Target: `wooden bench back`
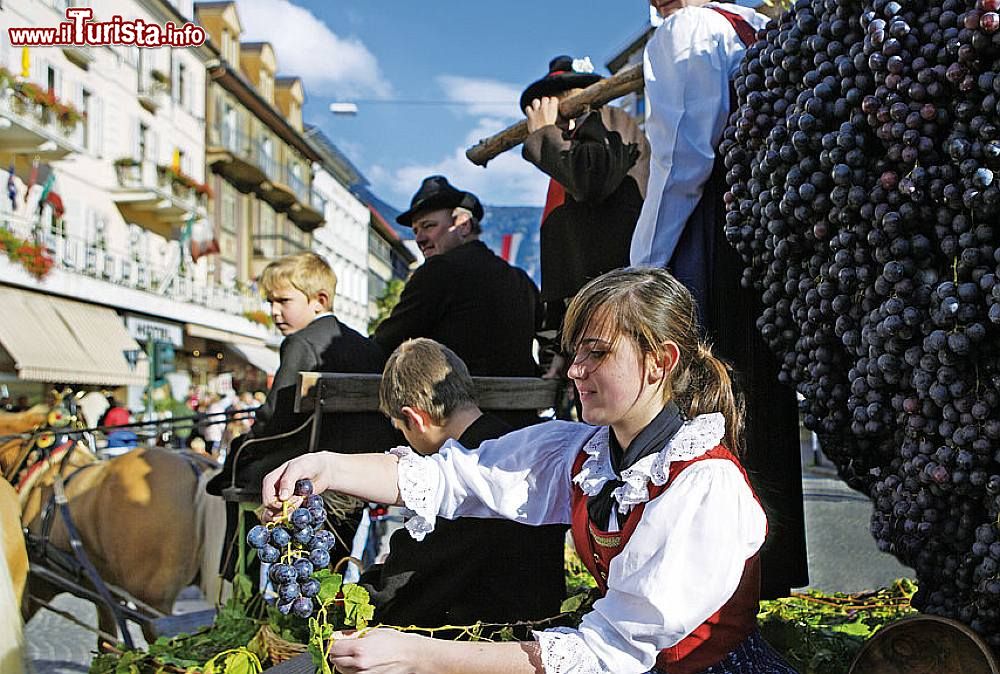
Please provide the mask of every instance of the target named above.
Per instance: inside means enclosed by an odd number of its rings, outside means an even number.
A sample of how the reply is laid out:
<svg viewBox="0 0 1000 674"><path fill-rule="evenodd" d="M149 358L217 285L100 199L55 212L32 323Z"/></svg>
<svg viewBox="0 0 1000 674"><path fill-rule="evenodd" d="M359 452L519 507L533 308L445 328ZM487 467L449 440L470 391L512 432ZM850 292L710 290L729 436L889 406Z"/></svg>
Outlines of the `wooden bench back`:
<svg viewBox="0 0 1000 674"><path fill-rule="evenodd" d="M379 410L379 388L382 375L372 374L300 372L295 407L296 412L311 412L319 406L325 413L342 412L374 412ZM477 390L480 408L486 411L527 410L540 410L554 406L560 384L559 380L524 377L473 377Z"/></svg>

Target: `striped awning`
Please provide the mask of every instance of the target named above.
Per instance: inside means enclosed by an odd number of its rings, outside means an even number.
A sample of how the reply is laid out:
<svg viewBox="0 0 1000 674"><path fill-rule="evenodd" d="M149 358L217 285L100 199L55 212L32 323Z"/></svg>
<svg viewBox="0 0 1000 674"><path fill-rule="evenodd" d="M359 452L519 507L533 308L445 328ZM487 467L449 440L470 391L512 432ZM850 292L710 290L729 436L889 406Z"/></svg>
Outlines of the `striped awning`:
<svg viewBox="0 0 1000 674"><path fill-rule="evenodd" d="M275 375L280 364L280 357L279 352L266 346L262 346L249 344L230 344L229 348L253 366L269 375Z"/></svg>
<svg viewBox="0 0 1000 674"><path fill-rule="evenodd" d="M123 322L113 309L40 293L0 285L0 303L6 316L0 322L0 345L6 353L0 354L0 369L15 372L20 380L113 386L146 384L148 373L146 360L136 341L129 335ZM130 365L125 351L132 351L134 365Z"/></svg>

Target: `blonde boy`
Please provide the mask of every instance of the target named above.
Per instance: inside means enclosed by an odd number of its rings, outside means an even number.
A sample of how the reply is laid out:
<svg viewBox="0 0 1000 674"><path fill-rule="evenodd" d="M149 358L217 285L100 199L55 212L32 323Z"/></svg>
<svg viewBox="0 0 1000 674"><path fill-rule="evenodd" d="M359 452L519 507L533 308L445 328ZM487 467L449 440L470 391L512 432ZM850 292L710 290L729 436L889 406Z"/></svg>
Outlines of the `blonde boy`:
<svg viewBox="0 0 1000 674"><path fill-rule="evenodd" d="M223 489L232 485L247 488L258 488L264 475L285 461L307 451L308 432L304 430L289 437L271 438L291 431L305 423L307 415L294 412L294 406L299 372L380 373L384 362L382 351L375 343L337 320L332 311L337 279L327 262L314 252L304 252L284 257L269 264L260 276L260 285L271 306L271 315L277 328L284 336L280 349L280 364L264 403L256 410L254 423L249 432L234 440L221 473L208 482L207 491L220 496ZM390 446L391 430L380 415L371 413L324 424L319 448L351 453L380 450ZM226 538L228 542L235 533L235 510L233 506ZM335 558L350 552L339 547L331 552ZM354 531L344 531L345 539L350 541ZM251 438L254 442L240 452L241 447Z"/></svg>

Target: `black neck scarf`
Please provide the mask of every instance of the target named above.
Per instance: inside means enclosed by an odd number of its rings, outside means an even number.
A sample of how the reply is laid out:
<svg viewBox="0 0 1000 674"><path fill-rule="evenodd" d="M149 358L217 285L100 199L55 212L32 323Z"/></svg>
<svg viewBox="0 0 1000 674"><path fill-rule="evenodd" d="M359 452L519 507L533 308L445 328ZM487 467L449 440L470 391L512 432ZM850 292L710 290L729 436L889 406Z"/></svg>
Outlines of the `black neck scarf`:
<svg viewBox="0 0 1000 674"><path fill-rule="evenodd" d="M676 403L668 402L658 415L637 435L626 449L622 449L612 429L609 429L609 444L611 465L615 474L620 476L623 470L630 467L643 458L660 451L682 426L684 420ZM592 522L602 530L607 527L615 504L612 492L623 484L622 479L608 480L599 493L589 496L587 506L589 516Z"/></svg>

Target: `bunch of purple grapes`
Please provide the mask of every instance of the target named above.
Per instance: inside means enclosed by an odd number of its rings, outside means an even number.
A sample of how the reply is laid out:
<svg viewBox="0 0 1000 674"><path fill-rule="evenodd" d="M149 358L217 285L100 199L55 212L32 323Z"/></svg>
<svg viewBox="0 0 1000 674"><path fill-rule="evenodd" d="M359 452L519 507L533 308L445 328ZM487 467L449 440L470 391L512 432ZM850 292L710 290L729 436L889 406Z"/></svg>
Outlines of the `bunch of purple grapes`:
<svg viewBox="0 0 1000 674"><path fill-rule="evenodd" d="M327 517L323 496L314 493L311 480L303 479L296 482L294 494L303 498L301 505L274 522L254 526L247 535L247 543L255 549L259 560L270 565L268 573L277 593L276 604L282 614L292 613L303 618L313 615L317 607L314 599L320 590L320 581L313 577L315 572L328 568L331 562L330 550L337 543L334 535L324 527Z"/></svg>
<svg viewBox="0 0 1000 674"><path fill-rule="evenodd" d="M764 308L757 327L782 362L781 377L803 394L803 423L817 433L844 480L873 498L872 532L880 548L916 570L920 589L913 603L923 611L960 619L1000 648L1000 230L1000 0L798 0L778 19L771 22L748 52L735 83L739 103L720 147L728 173L726 236L745 261L744 284L759 291Z"/></svg>

